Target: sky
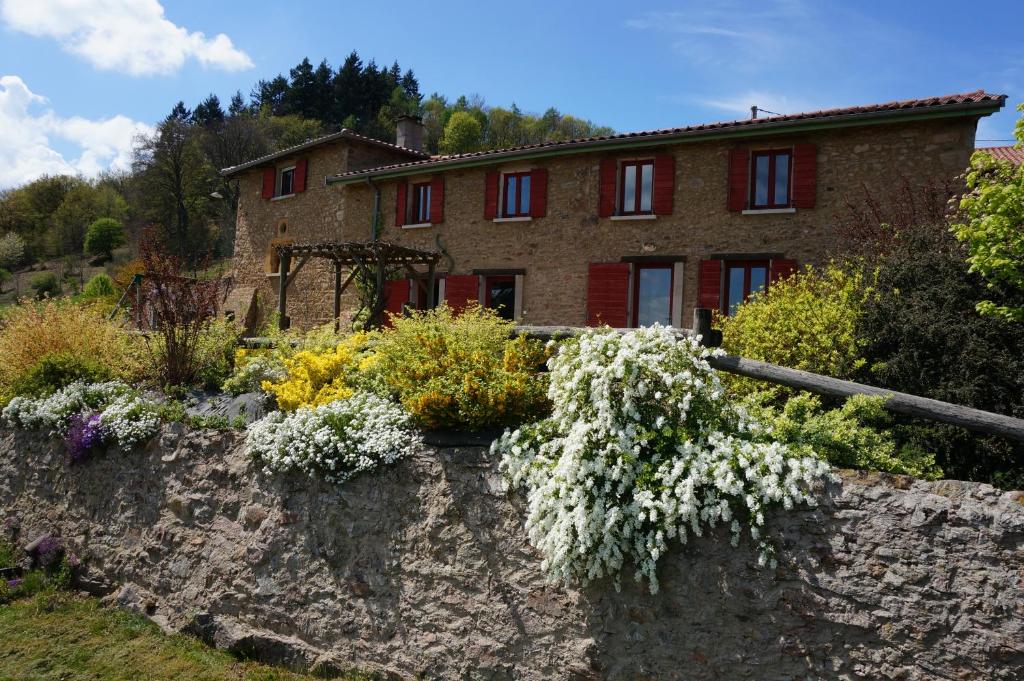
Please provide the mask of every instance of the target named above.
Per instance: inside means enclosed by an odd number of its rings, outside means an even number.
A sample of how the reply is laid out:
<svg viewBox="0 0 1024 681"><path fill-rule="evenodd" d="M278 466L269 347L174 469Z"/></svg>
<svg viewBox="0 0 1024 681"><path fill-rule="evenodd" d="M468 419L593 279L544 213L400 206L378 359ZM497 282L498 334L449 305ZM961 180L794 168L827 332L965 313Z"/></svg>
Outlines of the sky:
<svg viewBox="0 0 1024 681"><path fill-rule="evenodd" d="M338 66L353 49L364 59L414 69L423 93L478 94L488 103L539 113L551 106L623 132L748 117L751 104L778 114L979 90L1009 95L1007 108L979 124L978 146L1011 144L1016 105L1024 101L1024 36L1019 29L1020 6L1013 0L967 3L942 0L859 1L763 0L756 2L568 2L520 0L516 3L449 2L245 1L213 2L158 0L0 0L0 188L15 186L46 173L69 172L92 176L104 170L128 168L133 137L146 133L182 99L190 108L211 92L225 103L237 89L248 95L255 82L286 72L304 57Z"/></svg>

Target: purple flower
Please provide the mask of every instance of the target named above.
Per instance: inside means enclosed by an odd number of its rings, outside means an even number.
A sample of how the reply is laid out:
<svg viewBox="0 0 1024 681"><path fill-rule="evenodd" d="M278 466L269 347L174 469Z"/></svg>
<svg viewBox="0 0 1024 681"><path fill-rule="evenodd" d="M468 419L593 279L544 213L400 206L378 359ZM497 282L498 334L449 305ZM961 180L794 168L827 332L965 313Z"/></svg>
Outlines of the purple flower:
<svg viewBox="0 0 1024 681"><path fill-rule="evenodd" d="M35 549L38 565L43 568L50 568L56 566L59 562L64 553L64 546L60 539L46 535L40 542Z"/></svg>
<svg viewBox="0 0 1024 681"><path fill-rule="evenodd" d="M19 578L15 578L17 579L12 579L7 581L7 586L10 588L16 588L22 584L23 580Z"/></svg>
<svg viewBox="0 0 1024 681"><path fill-rule="evenodd" d="M88 414L82 413L73 415L69 422L65 443L72 462L79 462L85 459L91 452L102 444L102 434L100 426L100 415L96 413Z"/></svg>
<svg viewBox="0 0 1024 681"><path fill-rule="evenodd" d="M76 554L69 552L67 555L67 562L70 567L76 567L80 564L80 560Z"/></svg>

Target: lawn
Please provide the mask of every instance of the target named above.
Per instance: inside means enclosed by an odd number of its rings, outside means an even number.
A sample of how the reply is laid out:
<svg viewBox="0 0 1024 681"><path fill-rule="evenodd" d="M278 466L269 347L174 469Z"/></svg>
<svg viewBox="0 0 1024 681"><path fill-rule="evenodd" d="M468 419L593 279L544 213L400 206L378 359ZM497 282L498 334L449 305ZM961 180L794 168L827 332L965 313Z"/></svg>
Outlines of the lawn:
<svg viewBox="0 0 1024 681"><path fill-rule="evenodd" d="M213 681L302 681L318 678L252 662L238 660L227 653L213 649L190 637L165 635L156 625L142 617L126 611L101 607L96 600L57 592L49 592L0 606L0 680L51 680L72 681L81 679L128 680L170 680L183 679ZM367 681L372 677L357 674L337 677L346 681Z"/></svg>

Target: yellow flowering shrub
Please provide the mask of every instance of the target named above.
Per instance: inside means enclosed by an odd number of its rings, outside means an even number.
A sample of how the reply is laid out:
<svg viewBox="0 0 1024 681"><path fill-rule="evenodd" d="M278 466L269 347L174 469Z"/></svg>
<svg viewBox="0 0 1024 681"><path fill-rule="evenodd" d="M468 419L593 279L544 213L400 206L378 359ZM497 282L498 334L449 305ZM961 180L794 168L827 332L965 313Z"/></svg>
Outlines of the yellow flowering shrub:
<svg viewBox="0 0 1024 681"><path fill-rule="evenodd" d="M304 349L281 358L287 377L280 381L263 381L261 389L275 396L279 409L290 412L302 407L316 407L351 396L355 386L360 384L359 373L361 369L365 371L371 363L369 346L375 334L360 332L344 338L331 349Z"/></svg>
<svg viewBox="0 0 1024 681"><path fill-rule="evenodd" d="M393 327L382 333L371 358L367 358L363 370L376 375L380 385L398 399L420 425L432 429L478 430L519 424L540 418L549 411L546 376L537 372L549 356L543 344L520 336L512 340L514 324L501 318L493 311L477 307L456 316L445 305L434 310L414 313L408 317L392 317Z"/></svg>

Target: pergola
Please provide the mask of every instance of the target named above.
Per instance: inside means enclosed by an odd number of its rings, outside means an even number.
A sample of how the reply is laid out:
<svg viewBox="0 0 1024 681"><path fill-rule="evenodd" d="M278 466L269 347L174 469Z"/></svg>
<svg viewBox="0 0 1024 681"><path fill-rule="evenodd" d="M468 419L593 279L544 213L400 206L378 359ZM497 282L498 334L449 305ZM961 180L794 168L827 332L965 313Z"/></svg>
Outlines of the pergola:
<svg viewBox="0 0 1024 681"><path fill-rule="evenodd" d="M405 269L413 281L424 291L427 308L434 307L434 287L437 263L441 257L440 253L415 249L379 241L364 242L336 242L309 244L284 244L276 247L280 261L279 294L279 326L283 330L291 326L287 313L287 289L303 266L312 258L326 259L334 262L334 311L335 329L338 330L341 311L341 295L358 274L362 274L365 281L374 283L369 302L371 313L367 322L368 327L376 325L386 305L384 290L390 271ZM416 269L416 265L427 266L425 281L422 273ZM347 267L349 273L343 282L342 273ZM292 261L297 259L295 267L291 268Z"/></svg>

